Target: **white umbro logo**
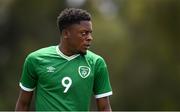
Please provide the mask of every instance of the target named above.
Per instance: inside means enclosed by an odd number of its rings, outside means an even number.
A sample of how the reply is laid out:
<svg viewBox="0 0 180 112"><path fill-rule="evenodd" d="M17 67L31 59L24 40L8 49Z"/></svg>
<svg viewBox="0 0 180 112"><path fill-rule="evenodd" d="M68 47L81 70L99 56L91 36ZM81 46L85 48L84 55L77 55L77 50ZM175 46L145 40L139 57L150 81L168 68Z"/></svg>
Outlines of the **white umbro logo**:
<svg viewBox="0 0 180 112"><path fill-rule="evenodd" d="M47 72L54 72L55 70L55 68L51 66L50 66L48 67L47 68Z"/></svg>

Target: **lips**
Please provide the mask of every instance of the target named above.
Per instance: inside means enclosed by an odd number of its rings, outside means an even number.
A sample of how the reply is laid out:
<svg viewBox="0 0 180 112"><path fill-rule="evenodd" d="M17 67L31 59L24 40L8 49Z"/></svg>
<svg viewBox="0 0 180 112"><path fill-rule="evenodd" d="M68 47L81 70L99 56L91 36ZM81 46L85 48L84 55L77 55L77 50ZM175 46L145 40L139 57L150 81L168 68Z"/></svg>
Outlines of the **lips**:
<svg viewBox="0 0 180 112"><path fill-rule="evenodd" d="M84 44L85 49L89 49L90 48L90 44L86 44L85 46Z"/></svg>

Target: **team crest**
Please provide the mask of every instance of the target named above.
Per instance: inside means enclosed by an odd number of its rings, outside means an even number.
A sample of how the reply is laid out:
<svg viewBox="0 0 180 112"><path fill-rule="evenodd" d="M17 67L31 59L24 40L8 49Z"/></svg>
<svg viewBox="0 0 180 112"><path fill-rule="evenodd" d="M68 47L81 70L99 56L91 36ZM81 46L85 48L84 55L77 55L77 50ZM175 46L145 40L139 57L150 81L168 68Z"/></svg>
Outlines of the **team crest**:
<svg viewBox="0 0 180 112"><path fill-rule="evenodd" d="M79 66L78 70L79 74L82 78L85 78L89 76L90 72L90 68L86 66Z"/></svg>

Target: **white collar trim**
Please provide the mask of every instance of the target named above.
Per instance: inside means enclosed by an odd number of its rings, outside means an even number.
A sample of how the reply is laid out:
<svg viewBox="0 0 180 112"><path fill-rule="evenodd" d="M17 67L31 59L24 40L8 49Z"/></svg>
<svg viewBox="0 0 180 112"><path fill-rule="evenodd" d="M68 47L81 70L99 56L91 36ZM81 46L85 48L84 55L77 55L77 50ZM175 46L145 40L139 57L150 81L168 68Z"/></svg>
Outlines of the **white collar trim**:
<svg viewBox="0 0 180 112"><path fill-rule="evenodd" d="M65 59L69 61L73 59L74 59L80 55L81 54L77 54L70 56L68 56L62 53L59 48L60 47L56 46L56 50L57 54L58 54Z"/></svg>

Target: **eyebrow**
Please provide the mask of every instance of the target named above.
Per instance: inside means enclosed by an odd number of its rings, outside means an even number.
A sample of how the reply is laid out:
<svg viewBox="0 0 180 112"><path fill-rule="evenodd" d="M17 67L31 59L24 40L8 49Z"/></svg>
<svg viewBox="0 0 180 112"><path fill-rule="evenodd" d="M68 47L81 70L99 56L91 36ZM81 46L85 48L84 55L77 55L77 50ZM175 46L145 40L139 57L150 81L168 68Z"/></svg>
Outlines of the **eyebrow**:
<svg viewBox="0 0 180 112"><path fill-rule="evenodd" d="M86 31L87 33L87 31L91 33L92 33L92 30L84 29L79 30L82 31Z"/></svg>

